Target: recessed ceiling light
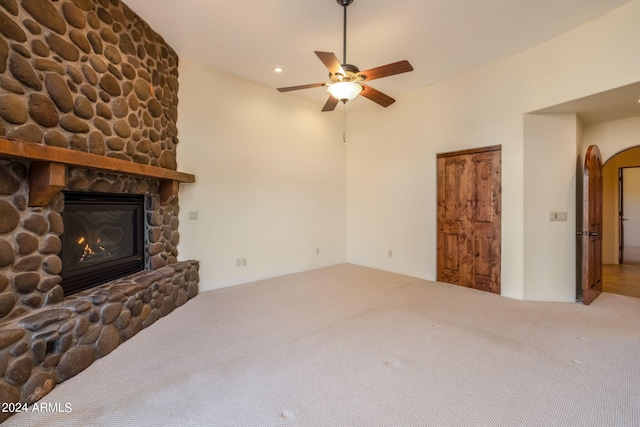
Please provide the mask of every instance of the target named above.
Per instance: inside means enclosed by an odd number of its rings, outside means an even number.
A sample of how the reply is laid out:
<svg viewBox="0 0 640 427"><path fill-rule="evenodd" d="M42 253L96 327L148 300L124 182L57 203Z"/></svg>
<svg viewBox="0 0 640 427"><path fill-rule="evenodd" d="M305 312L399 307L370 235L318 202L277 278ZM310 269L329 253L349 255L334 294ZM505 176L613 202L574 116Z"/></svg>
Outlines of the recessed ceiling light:
<svg viewBox="0 0 640 427"><path fill-rule="evenodd" d="M273 71L277 73L282 73L283 71L284 70L280 67L274 67Z"/></svg>

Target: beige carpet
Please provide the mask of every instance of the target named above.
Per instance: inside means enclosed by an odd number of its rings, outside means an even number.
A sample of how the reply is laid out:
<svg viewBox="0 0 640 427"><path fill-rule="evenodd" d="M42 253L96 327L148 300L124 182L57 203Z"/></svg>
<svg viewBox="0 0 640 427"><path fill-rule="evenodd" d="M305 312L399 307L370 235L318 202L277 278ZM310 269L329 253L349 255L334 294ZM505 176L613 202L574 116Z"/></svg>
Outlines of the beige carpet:
<svg viewBox="0 0 640 427"><path fill-rule="evenodd" d="M72 412L51 414L21 413L5 422L11 426L634 426L640 425L640 299L604 293L589 307L573 303L539 303L517 301L482 292L347 264L203 293L65 383L58 385L43 401L71 405Z"/></svg>

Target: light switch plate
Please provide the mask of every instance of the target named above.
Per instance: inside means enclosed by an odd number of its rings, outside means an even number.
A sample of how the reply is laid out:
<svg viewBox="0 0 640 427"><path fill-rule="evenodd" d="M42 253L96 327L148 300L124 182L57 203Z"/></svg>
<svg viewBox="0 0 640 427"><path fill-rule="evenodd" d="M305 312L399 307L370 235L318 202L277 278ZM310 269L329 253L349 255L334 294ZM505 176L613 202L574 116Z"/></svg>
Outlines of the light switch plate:
<svg viewBox="0 0 640 427"><path fill-rule="evenodd" d="M550 212L550 221L554 222L563 221L567 221L567 212Z"/></svg>

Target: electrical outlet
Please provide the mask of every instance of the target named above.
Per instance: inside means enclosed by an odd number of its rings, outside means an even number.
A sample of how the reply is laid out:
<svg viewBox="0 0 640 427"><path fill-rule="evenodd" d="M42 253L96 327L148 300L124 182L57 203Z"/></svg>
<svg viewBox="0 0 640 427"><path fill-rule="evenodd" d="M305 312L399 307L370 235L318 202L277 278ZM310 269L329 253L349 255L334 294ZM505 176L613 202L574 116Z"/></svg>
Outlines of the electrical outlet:
<svg viewBox="0 0 640 427"><path fill-rule="evenodd" d="M188 214L188 219L191 220L198 220L198 211L189 211Z"/></svg>
<svg viewBox="0 0 640 427"><path fill-rule="evenodd" d="M242 265L242 261L241 258L237 258L236 261L236 266L239 267Z"/></svg>
<svg viewBox="0 0 640 427"><path fill-rule="evenodd" d="M317 249L316 247L316 255L319 255L319 251L320 252L318 247Z"/></svg>
<svg viewBox="0 0 640 427"><path fill-rule="evenodd" d="M391 257L393 257L393 251L391 250L388 251L388 256Z"/></svg>
<svg viewBox="0 0 640 427"><path fill-rule="evenodd" d="M242 258L242 266L247 266L247 258Z"/></svg>

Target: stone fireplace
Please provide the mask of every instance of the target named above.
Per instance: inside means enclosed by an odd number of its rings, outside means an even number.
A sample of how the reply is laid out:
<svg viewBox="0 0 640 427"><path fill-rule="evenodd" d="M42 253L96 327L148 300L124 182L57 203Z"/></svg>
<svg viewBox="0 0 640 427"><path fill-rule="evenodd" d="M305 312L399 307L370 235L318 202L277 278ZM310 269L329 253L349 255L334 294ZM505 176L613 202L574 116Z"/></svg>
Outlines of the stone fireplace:
<svg viewBox="0 0 640 427"><path fill-rule="evenodd" d="M61 282L65 295L70 295L77 292L97 286L110 280L143 270L145 266L144 250L145 246L144 231L144 197L139 195L85 192L64 192L65 208L62 215L65 232L61 235L62 244L60 257L62 261Z"/></svg>
<svg viewBox="0 0 640 427"><path fill-rule="evenodd" d="M140 331L198 294L198 261L177 261L178 229L178 184L194 182L194 176L176 171L178 58L172 48L120 0L0 0L0 201L0 401L32 403L46 395L57 383L72 377ZM74 282L77 272L97 260L107 259L109 273L89 272L80 285ZM90 202L100 195L107 201L120 200L115 213L103 213L104 204ZM125 234L136 234L136 239L125 244ZM67 251L72 245L81 246L81 252ZM10 414L0 412L0 423Z"/></svg>

